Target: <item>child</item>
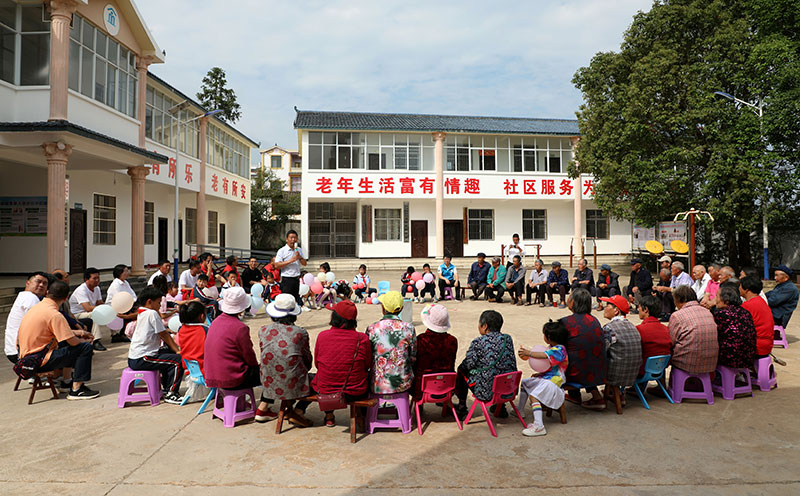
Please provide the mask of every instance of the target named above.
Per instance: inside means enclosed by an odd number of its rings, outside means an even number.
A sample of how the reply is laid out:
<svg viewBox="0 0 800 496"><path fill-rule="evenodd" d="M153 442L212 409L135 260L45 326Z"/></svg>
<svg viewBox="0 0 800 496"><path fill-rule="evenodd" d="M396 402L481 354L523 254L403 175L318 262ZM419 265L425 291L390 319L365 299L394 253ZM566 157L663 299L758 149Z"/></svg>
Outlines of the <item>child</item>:
<svg viewBox="0 0 800 496"><path fill-rule="evenodd" d="M333 282L328 282L327 279L320 281L323 287L323 291L317 296L317 301L323 302L329 297L333 299L332 295L336 292L332 288ZM319 266L320 272L321 272L327 275L330 271L330 266L326 261Z"/></svg>
<svg viewBox="0 0 800 496"><path fill-rule="evenodd" d="M418 296L419 294L414 281L410 278L415 271L414 266L409 266L406 271L401 277L401 294L405 297L408 292L412 292L414 296L413 301L418 303Z"/></svg>
<svg viewBox="0 0 800 496"><path fill-rule="evenodd" d="M173 282L171 281L167 283L167 294L165 295L165 299L167 303L167 308L170 309L180 306L183 302L183 298L181 293L179 293L178 286Z"/></svg>
<svg viewBox="0 0 800 496"><path fill-rule="evenodd" d="M179 316L182 325L178 333L180 338L181 346L180 350L181 358L185 360L193 360L197 361L202 372L203 369L205 336L207 332L206 317L206 311L205 307L202 303L193 300L188 302L180 307Z"/></svg>
<svg viewBox="0 0 800 496"><path fill-rule="evenodd" d="M336 295L336 302L345 300L350 301L353 292L349 284L345 280L341 280L333 284Z"/></svg>
<svg viewBox="0 0 800 496"><path fill-rule="evenodd" d="M421 314L422 323L427 327L427 331L417 336L417 358L414 364L414 400L419 401L422 397L422 376L426 374L433 374L443 372L454 372L458 343L457 338L447 332L450 328L449 315L447 308L438 304L426 305Z"/></svg>
<svg viewBox="0 0 800 496"><path fill-rule="evenodd" d="M226 277L226 283L222 287L220 294L224 294L224 290L240 286L238 282L238 274L234 271L228 271Z"/></svg>
<svg viewBox="0 0 800 496"><path fill-rule="evenodd" d="M303 311L314 310L316 307L314 303L316 299L316 295L309 289L305 296L300 296L304 303L304 306L302 303L301 306L303 307ZM301 271L300 276L301 281L307 273L307 271Z"/></svg>
<svg viewBox="0 0 800 496"><path fill-rule="evenodd" d="M272 256L269 264L263 267L262 272L265 279L267 274L270 273L272 274L275 282L280 282L280 269L275 269L275 256Z"/></svg>
<svg viewBox="0 0 800 496"><path fill-rule="evenodd" d="M205 274L199 274L195 287L192 291L192 299L201 303L205 307L208 319L212 322L218 313L217 298L211 298L208 293L209 288L207 287L209 280L208 276Z"/></svg>
<svg viewBox="0 0 800 496"><path fill-rule="evenodd" d="M163 296L155 287L146 287L139 296L140 305L136 328L132 337L128 357L128 366L133 370L160 370L165 403L180 404L182 400L179 394L179 389L184 373L179 349L169 333L165 328L158 312ZM167 348L161 348L162 340Z"/></svg>
<svg viewBox="0 0 800 496"><path fill-rule="evenodd" d="M378 291L374 288L370 288L370 277L366 274L367 270L367 266L364 264L359 265L359 273L355 276L352 284L355 289L355 293L358 303L363 302L366 297L368 297Z"/></svg>
<svg viewBox="0 0 800 496"><path fill-rule="evenodd" d="M430 294L432 298L435 298L435 282L427 283L426 281L425 287L421 291L419 295L419 302L425 302L425 298L426 292ZM431 274L432 278L433 276L430 265L426 262L423 266L423 277L427 274Z"/></svg>
<svg viewBox="0 0 800 496"><path fill-rule="evenodd" d="M544 341L551 347L544 351L531 351L521 346L518 354L521 359L536 358L549 360L551 367L547 372L536 372L529 378L522 380L518 406L520 410L524 411L525 403L529 397L535 421L522 431L523 435L531 437L546 435L546 431L542 419L542 404L549 408L556 410L560 408L564 401L564 391L560 388L565 382L565 373L568 363L567 352L565 347L568 337L568 332L562 321L550 321L543 325Z"/></svg>
<svg viewBox="0 0 800 496"><path fill-rule="evenodd" d="M268 303L274 301L277 295L281 294L280 286L275 281L275 279L272 273L266 273L266 280L267 284L264 290L263 296L265 301Z"/></svg>

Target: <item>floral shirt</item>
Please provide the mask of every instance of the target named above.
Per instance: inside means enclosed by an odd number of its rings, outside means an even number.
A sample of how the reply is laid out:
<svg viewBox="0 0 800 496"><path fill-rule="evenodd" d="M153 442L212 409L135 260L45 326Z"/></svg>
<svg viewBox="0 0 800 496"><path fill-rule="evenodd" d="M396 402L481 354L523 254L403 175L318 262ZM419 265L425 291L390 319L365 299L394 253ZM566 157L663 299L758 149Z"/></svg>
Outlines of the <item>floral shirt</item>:
<svg viewBox="0 0 800 496"><path fill-rule="evenodd" d="M459 368L466 368L469 372L469 383L474 396L481 401L490 401L493 396L493 382L495 376L516 371L516 358L512 336L498 332L489 332L474 339L471 343L464 360Z"/></svg>
<svg viewBox="0 0 800 496"><path fill-rule="evenodd" d="M558 386L561 387L566 381L565 375L568 364L568 359L566 347L563 345L555 345L546 350L545 351L549 359L551 365L551 369L540 376L551 381Z"/></svg>
<svg viewBox="0 0 800 496"><path fill-rule="evenodd" d="M403 392L410 389L414 381L413 367L417 354L417 347L415 330L414 326L401 320L395 315L386 315L383 319L369 326L366 331L372 347L374 363L372 377L371 392L378 394L391 394Z"/></svg>
<svg viewBox="0 0 800 496"><path fill-rule="evenodd" d="M746 368L752 365L756 352L757 334L752 315L740 305L732 305L715 312L714 317L718 327L718 340L719 344L718 365L734 368Z"/></svg>
<svg viewBox="0 0 800 496"><path fill-rule="evenodd" d="M289 400L304 397L309 394L308 372L312 365L312 355L310 350L308 333L303 328L293 325L286 325L273 322L260 328L258 332L260 348L260 374L262 383L264 387L263 396L270 399L281 400Z"/></svg>

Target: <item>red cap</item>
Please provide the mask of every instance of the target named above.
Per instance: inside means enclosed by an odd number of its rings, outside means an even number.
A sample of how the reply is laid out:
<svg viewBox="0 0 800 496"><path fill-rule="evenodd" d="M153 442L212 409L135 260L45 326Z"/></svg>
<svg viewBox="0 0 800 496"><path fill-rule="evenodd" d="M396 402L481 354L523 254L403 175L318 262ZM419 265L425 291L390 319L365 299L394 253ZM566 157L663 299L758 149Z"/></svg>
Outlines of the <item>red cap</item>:
<svg viewBox="0 0 800 496"><path fill-rule="evenodd" d="M600 301L604 301L612 304L618 308L623 314L628 314L630 310L629 302L623 297L618 295L611 297L603 297L599 298Z"/></svg>
<svg viewBox="0 0 800 496"><path fill-rule="evenodd" d="M326 305L326 308L337 313L341 317L346 320L355 320L357 316L357 307L352 301L348 300L344 300L334 305L330 304Z"/></svg>

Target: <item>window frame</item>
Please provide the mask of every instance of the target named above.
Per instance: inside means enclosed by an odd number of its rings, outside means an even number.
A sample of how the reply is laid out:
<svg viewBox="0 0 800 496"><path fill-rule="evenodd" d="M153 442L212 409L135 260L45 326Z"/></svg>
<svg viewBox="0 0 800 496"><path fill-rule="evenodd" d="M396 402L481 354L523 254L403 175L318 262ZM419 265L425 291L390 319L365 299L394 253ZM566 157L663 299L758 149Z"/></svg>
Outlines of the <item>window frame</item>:
<svg viewBox="0 0 800 496"><path fill-rule="evenodd" d="M610 239L610 218L599 209L586 209L585 214L585 221L586 237L589 238L602 240L606 240ZM596 236L597 232L597 227L599 222L604 222L605 226L605 236ZM595 225L593 226L595 236L589 236L590 229L590 225ZM592 218L589 217L591 213Z"/></svg>
<svg viewBox="0 0 800 496"><path fill-rule="evenodd" d="M547 240L548 234L547 213L547 209L522 209L522 240ZM536 237L536 226L537 222L542 222L543 225L544 237ZM530 221L530 230L531 236L526 236L526 223ZM540 218L535 214L538 212L542 212L545 214ZM526 216L526 212L530 212L530 216Z"/></svg>
<svg viewBox="0 0 800 496"><path fill-rule="evenodd" d="M373 231L374 235L374 241L402 241L403 232L402 223L403 217L402 212L402 208L373 208L374 227ZM394 235L394 227L396 223L396 238ZM390 217L388 214L392 214Z"/></svg>
<svg viewBox="0 0 800 496"><path fill-rule="evenodd" d="M467 208L467 219L468 241L494 241L494 209L473 209ZM473 233L474 229L470 228L473 222L477 222L478 227L476 235ZM483 232L488 229L489 232L488 236ZM489 218L485 217L486 212L489 212ZM488 221L488 228L486 226Z"/></svg>
<svg viewBox="0 0 800 496"><path fill-rule="evenodd" d="M271 169L282 169L282 165L283 157L282 155L271 155L270 164ZM278 159L277 162L278 165L276 167L276 159Z"/></svg>
<svg viewBox="0 0 800 496"><path fill-rule="evenodd" d="M117 208L116 196L95 192L93 195L93 210L92 223L93 245L116 246L116 212ZM97 200L102 198L111 199L112 205L99 205ZM101 218L104 211L110 212L110 218ZM107 223L105 231L97 227L102 223Z"/></svg>
<svg viewBox="0 0 800 496"><path fill-rule="evenodd" d="M207 244L219 244L219 215L217 211L207 210L207 215L208 217L207 222L208 226L207 233ZM213 232L213 238L211 237Z"/></svg>
<svg viewBox="0 0 800 496"><path fill-rule="evenodd" d="M155 214L154 202L144 201L144 245L154 245L154 240Z"/></svg>

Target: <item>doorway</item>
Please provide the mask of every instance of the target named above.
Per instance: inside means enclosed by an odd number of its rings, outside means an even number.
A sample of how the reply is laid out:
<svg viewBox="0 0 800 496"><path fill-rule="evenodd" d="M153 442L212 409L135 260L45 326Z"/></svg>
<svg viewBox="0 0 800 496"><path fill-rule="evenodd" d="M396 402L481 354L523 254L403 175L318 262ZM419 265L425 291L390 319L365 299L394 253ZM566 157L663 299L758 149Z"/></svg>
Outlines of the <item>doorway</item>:
<svg viewBox="0 0 800 496"><path fill-rule="evenodd" d="M220 257L225 257L226 255L225 251L226 241L226 224L219 224L219 239L220 253Z"/></svg>
<svg viewBox="0 0 800 496"><path fill-rule="evenodd" d="M69 271L72 275L76 273L82 274L86 267L87 253L86 254L87 236L86 223L87 215L85 210L79 209L70 209L69 216Z"/></svg>
<svg viewBox="0 0 800 496"><path fill-rule="evenodd" d="M413 220L410 222L411 226L411 256L414 258L424 258L428 257L428 229L426 220Z"/></svg>
<svg viewBox="0 0 800 496"><path fill-rule="evenodd" d="M160 263L168 258L168 219L159 217L158 220L158 263Z"/></svg>
<svg viewBox="0 0 800 496"><path fill-rule="evenodd" d="M444 220L444 252L454 257L463 257L463 220Z"/></svg>

